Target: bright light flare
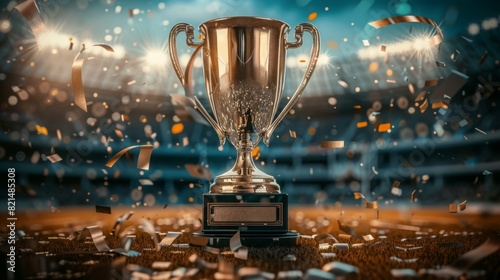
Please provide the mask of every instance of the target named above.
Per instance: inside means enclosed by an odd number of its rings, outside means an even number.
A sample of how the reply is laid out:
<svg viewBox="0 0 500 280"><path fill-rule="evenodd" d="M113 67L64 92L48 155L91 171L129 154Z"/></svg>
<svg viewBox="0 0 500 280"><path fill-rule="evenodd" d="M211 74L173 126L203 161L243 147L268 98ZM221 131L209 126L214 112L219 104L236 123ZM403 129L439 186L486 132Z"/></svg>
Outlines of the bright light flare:
<svg viewBox="0 0 500 280"><path fill-rule="evenodd" d="M147 65L151 67L161 67L166 66L168 61L168 57L166 51L159 49L152 49L146 51L146 55L144 56L144 60Z"/></svg>
<svg viewBox="0 0 500 280"><path fill-rule="evenodd" d="M67 48L69 44L69 39L71 36L59 33L55 31L48 30L48 31L43 32L40 36L37 43L41 49L56 48Z"/></svg>

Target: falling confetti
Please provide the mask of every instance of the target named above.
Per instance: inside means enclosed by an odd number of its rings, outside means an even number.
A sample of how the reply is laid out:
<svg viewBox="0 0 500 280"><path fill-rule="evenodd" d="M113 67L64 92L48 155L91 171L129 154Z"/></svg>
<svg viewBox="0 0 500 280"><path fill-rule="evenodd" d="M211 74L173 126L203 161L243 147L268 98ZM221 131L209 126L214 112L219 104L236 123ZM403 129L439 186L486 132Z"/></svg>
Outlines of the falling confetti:
<svg viewBox="0 0 500 280"><path fill-rule="evenodd" d="M344 141L322 141L320 145L321 148L344 148Z"/></svg>
<svg viewBox="0 0 500 280"><path fill-rule="evenodd" d="M71 82L73 90L75 101L75 105L87 112L87 104L84 91L82 77L82 69L85 58L80 57L83 52L83 48L82 51L78 53L74 60L72 67L71 76ZM109 52L115 52L111 46L104 44L95 44L94 46L100 47L104 49Z"/></svg>
<svg viewBox="0 0 500 280"><path fill-rule="evenodd" d="M308 19L310 21L312 21L316 19L318 15L318 14L317 12L313 12L309 14Z"/></svg>
<svg viewBox="0 0 500 280"><path fill-rule="evenodd" d="M47 156L47 160L48 159L52 162L50 163L55 163L63 160L62 159L58 154L52 154L54 155Z"/></svg>
<svg viewBox="0 0 500 280"><path fill-rule="evenodd" d="M113 156L105 165L110 168L113 167L116 162L126 153L131 149L140 148L140 150L137 162L137 168L142 169L148 170L149 168L150 163L150 159L152 152L153 146L151 145L137 145L133 146L130 146L122 150Z"/></svg>

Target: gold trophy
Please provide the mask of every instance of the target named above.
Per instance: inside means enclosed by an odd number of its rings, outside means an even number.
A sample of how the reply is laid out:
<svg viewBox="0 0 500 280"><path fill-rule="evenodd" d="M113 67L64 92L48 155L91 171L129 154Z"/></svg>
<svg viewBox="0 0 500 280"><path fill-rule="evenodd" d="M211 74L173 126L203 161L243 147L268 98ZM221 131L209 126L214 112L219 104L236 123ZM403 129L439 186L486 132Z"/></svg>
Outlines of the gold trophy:
<svg viewBox="0 0 500 280"><path fill-rule="evenodd" d="M296 242L297 232L288 232L288 195L280 192L280 188L273 176L264 173L255 166L252 157L252 150L262 139L267 146L272 134L277 126L296 103L307 84L316 65L320 49L320 34L314 25L307 23L298 24L295 29L295 42L287 42L287 35L290 29L286 23L277 20L257 17L228 17L207 21L199 26L200 42L194 42L194 27L183 22L174 26L169 34L169 51L173 67L188 97L217 133L222 146L228 138L237 151L236 163L230 170L216 177L210 188L210 193L204 194L203 227L199 235L209 237L211 246L227 246L230 237L239 231L243 244L248 245L288 244ZM289 101L273 122L273 119L279 106L284 85L286 54L287 49L301 47L303 31L312 34L312 47L310 59L301 83ZM209 103L214 116L213 118L193 92L192 74L194 61L200 51L202 56L205 83ZM181 68L177 54L176 37L180 32L185 32L187 45L195 49L184 72Z"/></svg>

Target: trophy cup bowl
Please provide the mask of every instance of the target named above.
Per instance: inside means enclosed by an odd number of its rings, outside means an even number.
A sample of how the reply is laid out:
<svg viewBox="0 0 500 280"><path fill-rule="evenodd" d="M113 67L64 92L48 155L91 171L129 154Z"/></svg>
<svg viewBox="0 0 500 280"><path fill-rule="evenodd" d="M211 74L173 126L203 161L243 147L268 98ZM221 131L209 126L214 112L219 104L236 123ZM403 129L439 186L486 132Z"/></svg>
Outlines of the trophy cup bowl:
<svg viewBox="0 0 500 280"><path fill-rule="evenodd" d="M216 177L210 188L210 193L204 195L204 211L202 235L220 238L240 231L243 239L262 239L266 233L273 240L289 237L295 239L297 234L288 232L288 196L280 192L280 188L273 176L267 174L257 168L252 160L252 149L262 140L268 146L272 132L295 104L305 88L316 65L320 47L318 30L311 24L305 22L295 27L295 42L287 42L287 36L290 29L286 23L278 20L255 17L228 17L207 21L199 26L200 42L194 42L194 27L183 22L174 26L169 34L169 52L173 67L187 95L216 132L222 146L228 140L237 150L236 162L230 170ZM313 43L310 59L301 83L287 104L274 120L282 95L284 85L286 54L287 49L300 47L302 43L302 36L305 31L312 35ZM194 94L192 79L193 65L198 53L202 55L204 79L209 103L214 117L212 117ZM176 38L180 32L186 32L186 45L196 49L183 72L177 55Z"/></svg>

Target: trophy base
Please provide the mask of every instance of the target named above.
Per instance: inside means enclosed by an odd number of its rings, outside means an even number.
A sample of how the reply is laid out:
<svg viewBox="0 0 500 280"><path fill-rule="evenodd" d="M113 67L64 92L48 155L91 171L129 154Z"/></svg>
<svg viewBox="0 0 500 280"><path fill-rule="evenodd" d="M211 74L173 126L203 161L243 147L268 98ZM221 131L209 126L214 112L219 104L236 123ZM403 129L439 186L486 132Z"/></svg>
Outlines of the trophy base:
<svg viewBox="0 0 500 280"><path fill-rule="evenodd" d="M293 246L298 244L297 242L299 238L299 233L295 232L278 233L274 234L264 233L244 233L240 232L240 238L242 245L249 247L258 247L281 246ZM225 247L230 247L230 240L234 233L216 233L212 234L199 231L193 233L193 235L208 238L208 246L220 248Z"/></svg>
<svg viewBox="0 0 500 280"><path fill-rule="evenodd" d="M288 195L284 193L279 193L275 194L271 193L225 193L209 193L203 195L203 227L202 232L205 234L233 234L238 231L243 234L255 233L266 234L270 236L274 234L284 234L288 233Z"/></svg>

